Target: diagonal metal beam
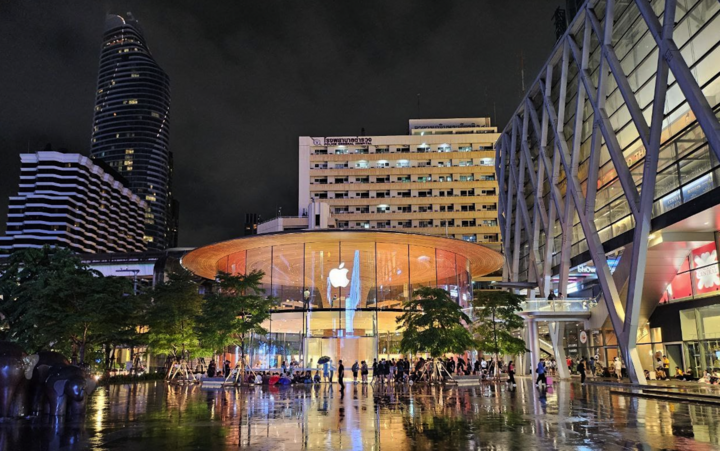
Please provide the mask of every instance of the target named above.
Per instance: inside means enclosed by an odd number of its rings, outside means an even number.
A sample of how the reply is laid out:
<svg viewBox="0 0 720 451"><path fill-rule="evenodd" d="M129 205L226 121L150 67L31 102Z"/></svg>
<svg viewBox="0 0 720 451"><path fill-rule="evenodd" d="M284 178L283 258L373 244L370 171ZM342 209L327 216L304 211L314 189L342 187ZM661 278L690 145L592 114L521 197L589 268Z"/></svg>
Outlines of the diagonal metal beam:
<svg viewBox="0 0 720 451"><path fill-rule="evenodd" d="M552 272L552 260L555 244L555 233L554 228L557 212L563 210L558 207L561 203L553 201L550 203L548 215L548 228L546 234L546 245L543 270L543 295L547 296L552 288L551 284ZM548 134L549 121L546 109L542 107L542 124L537 124L537 116L534 108L532 108L533 128L537 134L539 129L539 141L540 145L539 152L547 160ZM548 168L547 164L543 165L548 175L548 184L550 188L550 196L554 200L559 190L553 190L554 182L558 175L559 171L559 163L555 147L553 145L553 158L552 167ZM550 101L553 75L553 64L548 64L546 69L545 78L547 87L542 93L543 101ZM530 101L528 97L526 108L530 107Z"/></svg>
<svg viewBox="0 0 720 451"><path fill-rule="evenodd" d="M561 194L556 185L556 181L558 176L558 166L555 158L550 162L547 156L547 129L548 125L547 120L546 113L543 108L543 122L542 131L539 131L541 127L538 120L536 112L534 108L527 108L526 111L530 111L530 116L533 127L536 133L541 135L541 142L544 135L545 137L545 145L540 147L538 155L542 162L548 175L551 199L557 212L562 213L565 207L565 203ZM552 78L552 67L548 66L550 78ZM549 222L549 227L554 228L553 222ZM553 148L553 156L555 154ZM566 231L563 228L563 233Z"/></svg>
<svg viewBox="0 0 720 451"><path fill-rule="evenodd" d="M532 269L532 273L537 281L538 276L537 265L537 252L529 232L532 228L525 199L524 191L522 189L524 185L524 178L526 170L524 159L520 159L520 166L519 171L512 160L509 169L514 179L518 181L517 188L517 207L518 213L516 213L515 246L515 252L520 253L519 249L521 240L521 232L520 223L521 219L528 236L529 258L530 262L528 269ZM526 136L527 128L525 125L523 135L521 135L521 139ZM529 276L527 281L531 281Z"/></svg>
<svg viewBox="0 0 720 451"><path fill-rule="evenodd" d="M566 40L570 45L571 50L579 70L579 75L582 80L586 90L594 112L595 119L605 140L606 146L631 211L636 220L638 219L638 212L639 194L633 180L629 169L605 109L599 107L595 99L599 95L605 95L604 91L596 92L595 88L590 80L590 76L587 70L582 70L580 52L572 37L568 36Z"/></svg>
<svg viewBox="0 0 720 451"><path fill-rule="evenodd" d="M640 210L643 220L637 223L634 230L633 243L631 258L631 272L629 280L625 319L621 333L621 337L629 350L636 349L639 315L643 289L649 236L651 231L651 220L662 130L669 69L667 64L663 58L658 58L652 113L644 166ZM671 39L673 30L676 0L666 0L665 4L663 34L663 39ZM625 359L632 362L637 377L642 384L644 376L639 360L633 354L630 359Z"/></svg>
<svg viewBox="0 0 720 451"><path fill-rule="evenodd" d="M663 30L658 19L647 0L634 0L659 48L659 55L665 59L681 90L696 118L716 156L720 160L720 125L709 104L673 39L663 35Z"/></svg>
<svg viewBox="0 0 720 451"><path fill-rule="evenodd" d="M508 165L509 172L509 183L507 208L511 215L514 207L515 211L514 223L515 227L513 236L512 263L511 267L513 276L513 280L518 280L519 274L519 260L521 237L521 233L518 201L514 200L513 194L518 197L521 195L517 179L514 175L512 169L516 160L517 138L518 131L515 124L512 128L510 153L510 157ZM513 222L509 221L507 225L508 229L512 228Z"/></svg>
<svg viewBox="0 0 720 451"><path fill-rule="evenodd" d="M617 324L617 330L622 330L622 326L625 316L624 308L621 302L619 292L615 284L606 258L604 249L593 221L589 221L584 212L585 202L577 178L569 177L568 189L576 208L592 259L596 267L598 279L606 299L610 299L612 304L608 303L608 310L614 328ZM567 154L567 143L557 132L555 111L551 102L544 102L545 108L548 112L548 117L556 135L555 143L558 148L561 161L566 173L570 173L570 160Z"/></svg>
<svg viewBox="0 0 720 451"><path fill-rule="evenodd" d="M561 239L560 262L560 268L558 282L558 290L563 293L567 293L567 287L569 279L570 265L570 256L573 239L573 220L574 206L572 202L566 202L562 220L563 228L564 231ZM555 127L557 136L560 136L564 144L567 145L564 132L565 116L565 106L567 102L568 73L569 69L569 47L568 40L563 41L563 56L561 62L561 71L559 84L558 109ZM574 148L570 160L570 171L565 171L566 183L566 194L569 187L570 181L577 179L577 153Z"/></svg>
<svg viewBox="0 0 720 451"><path fill-rule="evenodd" d="M638 132L644 147L649 147L649 128L644 116L618 58L611 43L611 40L605 39L600 23L594 12L588 8L587 15L592 28L595 32L602 50L601 53L608 65L617 83L618 89L628 109L632 121Z"/></svg>
<svg viewBox="0 0 720 451"><path fill-rule="evenodd" d="M522 120L522 135L520 140L522 153L520 157L525 159L525 166L530 176L530 180L533 191L535 193L534 200L535 203L534 210L536 209L538 203L542 205L540 217L542 227L546 230L547 228L547 215L544 209L544 204L542 197L538 198L538 193L541 192L540 187L543 183L543 181L540 176L543 165L540 161L540 157L538 160L538 173L533 172L533 167L531 153L528 144L528 124L529 116L526 110ZM516 115L514 120L520 123L520 120ZM533 220L533 230L535 225L535 220Z"/></svg>

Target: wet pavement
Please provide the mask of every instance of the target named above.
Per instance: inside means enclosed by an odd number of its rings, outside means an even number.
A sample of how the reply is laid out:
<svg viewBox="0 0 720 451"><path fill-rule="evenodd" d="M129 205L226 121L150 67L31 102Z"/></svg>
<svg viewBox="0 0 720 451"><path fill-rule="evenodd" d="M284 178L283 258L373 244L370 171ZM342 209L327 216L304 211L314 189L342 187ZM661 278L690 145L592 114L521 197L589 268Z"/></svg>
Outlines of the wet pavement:
<svg viewBox="0 0 720 451"><path fill-rule="evenodd" d="M230 449L272 450L444 450L655 449L701 450L720 449L720 407L612 395L608 386L563 382L552 388L539 390L525 377L515 390L508 390L504 384L482 387L372 387L347 384L345 390L325 384L306 387L254 387L239 389L205 390L197 386L167 386L163 381L101 387L92 397L85 420L53 424L46 419L7 421L0 424L0 451L17 450L197 450L214 451Z"/></svg>

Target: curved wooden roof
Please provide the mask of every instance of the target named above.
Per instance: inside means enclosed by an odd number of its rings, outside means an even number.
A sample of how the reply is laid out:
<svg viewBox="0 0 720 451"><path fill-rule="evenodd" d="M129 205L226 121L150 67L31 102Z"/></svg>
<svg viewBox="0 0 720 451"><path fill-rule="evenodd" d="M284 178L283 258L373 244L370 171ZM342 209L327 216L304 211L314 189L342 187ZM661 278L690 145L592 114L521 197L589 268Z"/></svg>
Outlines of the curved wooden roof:
<svg viewBox="0 0 720 451"><path fill-rule="evenodd" d="M198 248L184 255L181 262L185 268L196 274L209 279L214 279L217 273L218 263L221 259L240 251L265 247L307 243L353 242L403 244L427 247L448 251L464 256L470 260L472 277L477 278L497 270L503 266L503 258L501 254L481 245L460 240L434 236L399 232L368 230L320 230L316 231L297 231L249 236L221 242Z"/></svg>

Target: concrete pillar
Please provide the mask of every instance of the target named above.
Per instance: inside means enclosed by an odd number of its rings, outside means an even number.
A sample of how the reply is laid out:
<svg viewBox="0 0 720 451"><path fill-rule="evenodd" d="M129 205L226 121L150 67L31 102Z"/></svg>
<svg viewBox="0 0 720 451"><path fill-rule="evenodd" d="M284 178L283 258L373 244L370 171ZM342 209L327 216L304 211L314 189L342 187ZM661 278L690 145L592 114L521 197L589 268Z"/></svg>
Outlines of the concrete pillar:
<svg viewBox="0 0 720 451"><path fill-rule="evenodd" d="M520 375L527 375L530 367L530 354L526 352L520 358L517 362L517 368L516 373ZM522 330L522 337L526 344L526 347L529 342L529 326L527 320Z"/></svg>
<svg viewBox="0 0 720 451"><path fill-rule="evenodd" d="M527 322L528 322L529 334L529 346L531 353L531 357L530 362L532 374L533 382L538 378L536 372L540 356L540 352L538 338L538 332L537 323L534 318L530 318Z"/></svg>
<svg viewBox="0 0 720 451"><path fill-rule="evenodd" d="M557 371L559 379L570 379L570 374L566 362L566 355L564 349L563 342L565 326L564 322L558 321L549 323L550 333L555 357L557 364Z"/></svg>

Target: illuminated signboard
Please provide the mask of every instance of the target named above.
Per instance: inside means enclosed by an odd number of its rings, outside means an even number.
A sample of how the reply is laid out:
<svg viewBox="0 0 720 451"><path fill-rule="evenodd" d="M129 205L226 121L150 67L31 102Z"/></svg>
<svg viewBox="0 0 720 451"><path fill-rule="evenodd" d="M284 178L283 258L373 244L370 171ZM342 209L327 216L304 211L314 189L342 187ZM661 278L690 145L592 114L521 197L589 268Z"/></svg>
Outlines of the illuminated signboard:
<svg viewBox="0 0 720 451"><path fill-rule="evenodd" d="M372 145L372 137L325 137L323 138L313 138L313 145L320 146L332 146L355 145Z"/></svg>

